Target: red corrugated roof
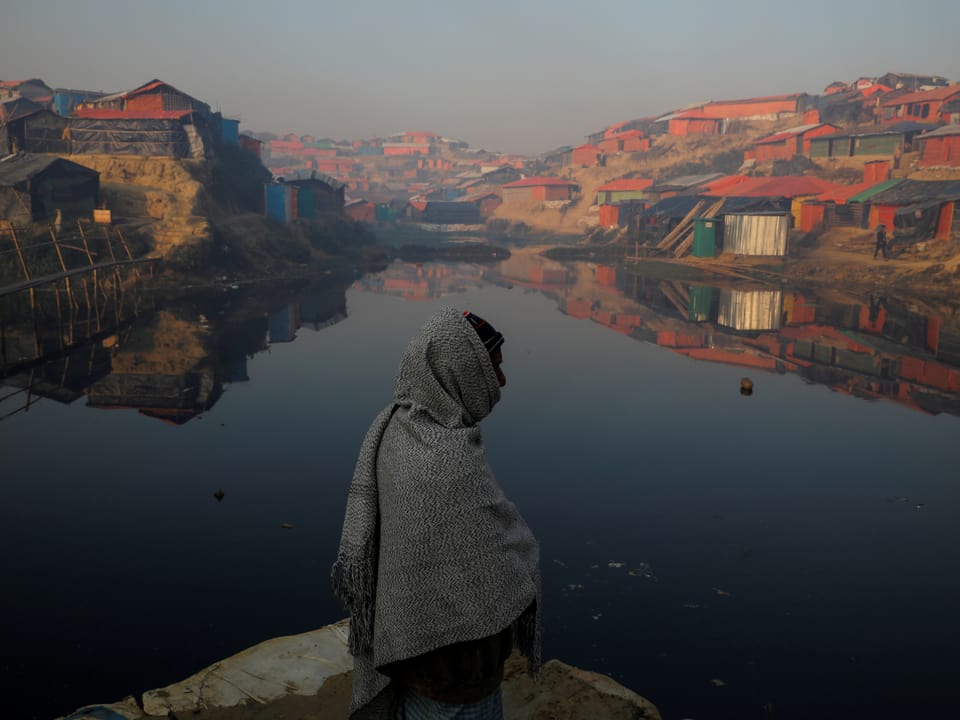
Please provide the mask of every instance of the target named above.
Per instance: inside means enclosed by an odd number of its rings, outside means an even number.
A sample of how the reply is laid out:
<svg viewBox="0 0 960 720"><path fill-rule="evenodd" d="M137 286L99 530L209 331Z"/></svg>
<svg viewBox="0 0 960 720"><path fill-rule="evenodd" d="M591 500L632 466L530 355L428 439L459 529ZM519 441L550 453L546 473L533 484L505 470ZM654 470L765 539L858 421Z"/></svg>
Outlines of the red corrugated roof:
<svg viewBox="0 0 960 720"><path fill-rule="evenodd" d="M115 109L89 108L77 108L74 112L74 116L95 119L179 119L187 115L192 114L193 110L147 110L131 111Z"/></svg>
<svg viewBox="0 0 960 720"><path fill-rule="evenodd" d="M718 179L705 184L701 186L704 193L714 190L719 190L743 183L751 179L749 176L743 175L730 175Z"/></svg>
<svg viewBox="0 0 960 720"><path fill-rule="evenodd" d="M589 149L595 151L600 149L598 146L588 143L573 148L574 151L578 150Z"/></svg>
<svg viewBox="0 0 960 720"><path fill-rule="evenodd" d="M842 185L820 195L815 199L825 202L833 202L839 204L845 204L848 199L881 183L873 182L863 182L852 185Z"/></svg>
<svg viewBox="0 0 960 720"><path fill-rule="evenodd" d="M756 145L779 142L799 135L803 135L812 130L825 126L833 127L836 131L836 126L831 125L824 123L817 123L788 129L780 132L760 139L756 141Z"/></svg>
<svg viewBox="0 0 960 720"><path fill-rule="evenodd" d="M819 195L838 188L839 184L808 176L782 176L778 177L758 177L750 178L740 183L716 189L711 189L701 194L723 197L778 197L791 198L801 196L812 196Z"/></svg>
<svg viewBox="0 0 960 720"><path fill-rule="evenodd" d="M960 95L960 84L923 91L911 92L886 101L882 105L883 107L894 106L911 103L932 101L945 100L955 95Z"/></svg>
<svg viewBox="0 0 960 720"><path fill-rule="evenodd" d="M713 100L707 103L704 107L715 104L747 104L781 100L786 100L795 99L801 97L804 93L792 93L779 95L766 96L729 100Z"/></svg>
<svg viewBox="0 0 960 720"><path fill-rule="evenodd" d="M606 140L614 139L619 140L635 137L644 137L644 133L640 130L632 129L621 132L617 132L603 138Z"/></svg>
<svg viewBox="0 0 960 720"><path fill-rule="evenodd" d="M554 177L531 177L505 184L503 187L508 188L530 187L537 186L576 186L576 183Z"/></svg>
<svg viewBox="0 0 960 720"><path fill-rule="evenodd" d="M598 187L596 191L639 191L651 186L653 183L653 179L641 179L643 178L629 179L622 178L610 181Z"/></svg>
<svg viewBox="0 0 960 720"><path fill-rule="evenodd" d="M700 109L694 109L680 112L675 114L672 119L693 119L716 120L722 120L723 118L719 116L710 114Z"/></svg>

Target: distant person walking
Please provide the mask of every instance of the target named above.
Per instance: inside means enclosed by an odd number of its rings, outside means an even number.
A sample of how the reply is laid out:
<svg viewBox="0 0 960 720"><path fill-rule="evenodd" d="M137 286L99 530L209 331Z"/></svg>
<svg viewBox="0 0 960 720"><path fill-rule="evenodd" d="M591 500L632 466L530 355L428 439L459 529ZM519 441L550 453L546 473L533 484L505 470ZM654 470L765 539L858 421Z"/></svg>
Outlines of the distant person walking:
<svg viewBox="0 0 960 720"><path fill-rule="evenodd" d="M876 238L875 249L873 259L877 259L878 254L882 253L884 259L887 259L887 242L885 225L881 223L876 227Z"/></svg>
<svg viewBox="0 0 960 720"><path fill-rule="evenodd" d="M527 656L529 671L536 672L540 665L539 594L539 550L536 540L514 505L505 498L486 461L479 422L491 412L506 381L501 368L503 335L473 313L444 308L415 334L400 363L392 402L376 417L363 442L349 493L338 557L332 571L332 587L351 613L349 647L355 661L350 718L502 720L501 685L505 659L516 646Z"/></svg>

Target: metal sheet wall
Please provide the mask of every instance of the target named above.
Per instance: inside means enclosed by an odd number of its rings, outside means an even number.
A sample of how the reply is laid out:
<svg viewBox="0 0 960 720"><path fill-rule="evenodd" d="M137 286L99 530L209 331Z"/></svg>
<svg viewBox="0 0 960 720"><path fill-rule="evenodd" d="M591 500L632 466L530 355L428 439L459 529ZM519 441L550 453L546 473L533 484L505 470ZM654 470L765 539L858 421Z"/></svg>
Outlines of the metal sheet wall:
<svg viewBox="0 0 960 720"><path fill-rule="evenodd" d="M724 216L723 251L743 255L785 256L787 251L787 242L790 225L790 215L786 213L780 214L745 214L731 213Z"/></svg>
<svg viewBox="0 0 960 720"><path fill-rule="evenodd" d="M779 290L746 290L721 288L719 297L718 324L723 326L742 331L763 331L780 329L783 304L783 292Z"/></svg>

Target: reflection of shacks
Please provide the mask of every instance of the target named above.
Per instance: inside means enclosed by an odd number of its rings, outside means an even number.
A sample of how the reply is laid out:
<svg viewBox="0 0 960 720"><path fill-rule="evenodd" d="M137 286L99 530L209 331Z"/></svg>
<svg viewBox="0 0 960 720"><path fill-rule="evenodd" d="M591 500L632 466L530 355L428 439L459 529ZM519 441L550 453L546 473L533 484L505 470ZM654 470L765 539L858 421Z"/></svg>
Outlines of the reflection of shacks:
<svg viewBox="0 0 960 720"><path fill-rule="evenodd" d="M221 389L211 368L197 368L193 371L177 375L153 373L125 373L115 371L92 386L88 394L88 406L102 408L135 408L145 415L181 424L211 407L219 397Z"/></svg>
<svg viewBox="0 0 960 720"><path fill-rule="evenodd" d="M590 317L592 309L592 303L589 299L579 298L566 298L564 307L567 315L579 319L584 319Z"/></svg>
<svg viewBox="0 0 960 720"><path fill-rule="evenodd" d="M783 303L783 294L781 290L749 290L720 288L717 324L739 331L760 331L780 329Z"/></svg>
<svg viewBox="0 0 960 720"><path fill-rule="evenodd" d="M724 215L723 238L723 248L725 252L742 255L783 256L787 255L787 242L790 226L790 213L732 213Z"/></svg>
<svg viewBox="0 0 960 720"><path fill-rule="evenodd" d="M615 266L598 265L596 271L596 279L598 284L605 286L616 286L617 270Z"/></svg>
<svg viewBox="0 0 960 720"><path fill-rule="evenodd" d="M58 157L21 155L0 160L0 219L29 223L54 217L59 209L64 218L90 215L97 204L99 191L99 173L76 163Z"/></svg>
<svg viewBox="0 0 960 720"><path fill-rule="evenodd" d="M97 408L137 408L141 413L176 423L183 423L212 406L221 394L221 386L215 371L209 362L208 338L206 331L167 312L160 311L149 326L139 327L128 336L122 348L112 357L112 373L90 387L87 404Z"/></svg>
<svg viewBox="0 0 960 720"><path fill-rule="evenodd" d="M296 337L296 331L299 326L299 308L295 305L288 305L280 310L270 315L268 322L268 343L292 342Z"/></svg>
<svg viewBox="0 0 960 720"><path fill-rule="evenodd" d="M535 266L530 268L529 273L529 278L531 282L541 284L564 284L567 280L567 274L565 270L561 268L549 268L542 266Z"/></svg>
<svg viewBox="0 0 960 720"><path fill-rule="evenodd" d="M703 322L708 321L712 318L715 292L715 288L706 286L700 286L692 285L689 290L689 308L688 319L692 322Z"/></svg>

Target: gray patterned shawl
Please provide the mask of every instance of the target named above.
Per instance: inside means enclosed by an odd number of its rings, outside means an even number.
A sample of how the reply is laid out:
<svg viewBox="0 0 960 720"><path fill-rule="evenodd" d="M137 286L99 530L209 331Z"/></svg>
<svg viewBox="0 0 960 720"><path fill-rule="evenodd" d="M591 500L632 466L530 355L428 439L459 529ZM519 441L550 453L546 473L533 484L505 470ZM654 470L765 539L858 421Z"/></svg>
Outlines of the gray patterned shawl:
<svg viewBox="0 0 960 720"><path fill-rule="evenodd" d="M506 499L487 464L478 422L491 412L501 393L491 360L475 331L458 310L444 309L431 318L410 342L396 378L394 402L377 416L364 439L349 492L338 557L332 571L332 587L351 613L350 648L355 660L351 717L371 717L383 712L392 691L387 677L375 669L452 644L487 637L513 625L516 645L528 658L530 671L535 674L540 665L539 588L539 549L532 534L513 504Z"/></svg>

